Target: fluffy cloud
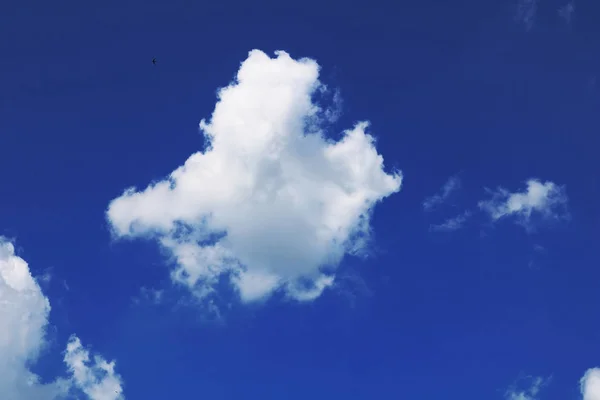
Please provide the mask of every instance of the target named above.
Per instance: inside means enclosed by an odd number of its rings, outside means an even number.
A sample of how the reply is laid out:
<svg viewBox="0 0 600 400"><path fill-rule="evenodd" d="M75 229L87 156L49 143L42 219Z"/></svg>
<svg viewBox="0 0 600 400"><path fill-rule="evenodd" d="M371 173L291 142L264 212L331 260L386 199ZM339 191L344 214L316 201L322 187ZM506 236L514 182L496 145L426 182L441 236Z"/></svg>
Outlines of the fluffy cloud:
<svg viewBox="0 0 600 400"><path fill-rule="evenodd" d="M383 158L377 153L373 137L366 133L368 123L360 122L345 132L339 142L328 139L324 130L332 115L331 108L320 107L314 100L314 95L328 91L318 80L319 65L311 59L296 60L280 50L274 58L254 49L241 65L234 82L219 91L218 100L210 121L202 120L200 124L208 145L205 150L193 154L166 178L139 191L131 187L108 205L107 218L116 237L153 237L171 254L176 265L172 273L174 281L185 284L200 296L210 293L221 276L228 276L245 302L262 299L281 287L288 295L299 300L312 300L333 282L335 269L345 253L361 250L370 231L369 216L375 203L401 189L402 173L387 174L383 168Z"/></svg>
<svg viewBox="0 0 600 400"><path fill-rule="evenodd" d="M115 373L115 362L108 362L100 356L95 356L93 364L90 361L89 351L83 348L79 338L72 336L68 342L64 360L68 367L69 371L72 375L75 386L91 399L96 400L114 400L123 399L122 392L122 384L120 376Z"/></svg>
<svg viewBox="0 0 600 400"><path fill-rule="evenodd" d="M439 191L439 192L425 199L423 203L423 207L425 211L431 211L437 206L445 201L449 197L451 193L460 188L461 183L459 177L453 176L448 179L448 180Z"/></svg>
<svg viewBox="0 0 600 400"><path fill-rule="evenodd" d="M564 187L556 185L555 183L548 181L543 183L535 179L531 179L527 181L527 189L522 192L509 193L506 189L500 188L491 193L491 199L479 202L480 209L488 213L494 221L504 218L511 217L515 217L520 224L527 228L531 227L530 222L531 217L535 212L545 219L554 219L563 218L568 215L566 210L567 198Z"/></svg>
<svg viewBox="0 0 600 400"><path fill-rule="evenodd" d="M581 395L582 393L583 400L600 400L600 368L592 368L586 371L586 372L580 381Z"/></svg>
<svg viewBox="0 0 600 400"><path fill-rule="evenodd" d="M15 254L14 244L0 236L0 324L2 331L0 338L0 392L3 398L14 400L22 400L31 399L42 400L63 399L74 390L83 388L77 377L59 378L52 382L42 383L39 377L28 368L38 357L45 344L45 335L50 309L49 301L30 272L27 262ZM87 393L90 400L114 400L118 397L110 397L100 391Z"/></svg>

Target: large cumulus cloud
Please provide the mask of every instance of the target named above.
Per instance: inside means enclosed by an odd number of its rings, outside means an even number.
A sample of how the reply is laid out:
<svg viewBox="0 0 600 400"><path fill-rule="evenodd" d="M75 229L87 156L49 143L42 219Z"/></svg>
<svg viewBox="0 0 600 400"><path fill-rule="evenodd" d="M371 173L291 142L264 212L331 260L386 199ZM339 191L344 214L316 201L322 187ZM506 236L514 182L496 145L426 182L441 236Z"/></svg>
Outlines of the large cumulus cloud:
<svg viewBox="0 0 600 400"><path fill-rule="evenodd" d="M208 145L205 151L195 152L166 178L141 190L130 188L108 205L107 218L116 237L154 237L173 256L176 265L172 274L173 279L188 286L200 296L209 293L221 275L229 276L244 302L264 298L280 287L289 295L299 300L314 299L333 282L335 268L345 254L361 248L368 236L370 211L378 201L401 189L401 172L389 174L384 171L382 156L378 154L373 137L367 133L368 122L360 122L345 132L339 141L328 140L326 130L330 112L315 102L314 95L327 89L318 81L319 65L311 59L296 60L280 50L274 58L254 49L241 65L234 82L219 91L218 100L210 121L202 120L200 124Z"/></svg>

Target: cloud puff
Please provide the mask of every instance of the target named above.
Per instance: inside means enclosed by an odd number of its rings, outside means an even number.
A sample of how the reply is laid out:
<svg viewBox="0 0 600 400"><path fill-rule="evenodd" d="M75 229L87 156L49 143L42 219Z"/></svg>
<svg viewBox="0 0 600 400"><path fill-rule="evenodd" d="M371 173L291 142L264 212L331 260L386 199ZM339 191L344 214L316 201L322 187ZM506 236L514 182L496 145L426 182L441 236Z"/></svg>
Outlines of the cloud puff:
<svg viewBox="0 0 600 400"><path fill-rule="evenodd" d="M68 378L59 378L52 382L42 383L39 377L27 367L36 361L45 344L45 335L50 309L50 303L31 274L27 262L15 254L14 244L0 236L0 326L2 330L0 337L0 392L3 398L14 400L34 399L39 400L61 399L66 397L71 391L81 386L77 379ZM87 395L90 400L115 400L117 397L110 397L98 391Z"/></svg>
<svg viewBox="0 0 600 400"><path fill-rule="evenodd" d="M172 273L173 280L187 286L200 296L210 293L221 276L228 276L238 291L242 300L247 302L265 298L280 287L291 297L300 300L312 300L334 281L333 272L345 253L360 250L369 232L369 215L375 203L401 189L402 173L387 174L383 168L383 157L376 152L374 138L366 132L369 123L360 122L345 132L339 142L328 139L325 131L331 112L315 103L314 95L327 89L318 81L319 65L312 59L295 60L281 50L274 58L254 49L241 65L234 82L219 91L218 100L210 121L201 120L200 126L208 144L204 152L196 152L166 178L139 191L131 187L108 205L107 218L116 237L154 237L173 257L176 266Z"/></svg>
<svg viewBox="0 0 600 400"><path fill-rule="evenodd" d="M75 386L91 399L96 400L116 400L125 399L122 395L122 384L120 376L115 373L115 361L107 362L103 357L96 355L92 364L90 361L89 351L83 347L79 338L72 335L67 345L64 360L68 367L69 371L72 375Z"/></svg>
<svg viewBox="0 0 600 400"><path fill-rule="evenodd" d="M539 399L538 395L540 391L549 381L549 379L545 379L541 377L530 377L527 379L531 381L529 387L525 388L518 388L514 384L505 394L505 400L537 400Z"/></svg>
<svg viewBox="0 0 600 400"><path fill-rule="evenodd" d="M448 219L444 222L440 224L434 224L430 225L430 231L441 232L449 232L454 231L460 229L471 215L471 212L468 210L454 217Z"/></svg>
<svg viewBox="0 0 600 400"><path fill-rule="evenodd" d="M518 222L527 228L531 227L530 223L531 217L535 212L545 219L554 219L565 218L568 216L566 206L568 201L564 187L556 185L555 183L548 181L543 183L536 179L531 179L527 181L527 189L522 192L509 193L506 189L498 188L495 192L487 190L491 195L491 199L479 202L480 209L488 213L494 221L498 220L502 218L511 217L517 218Z"/></svg>
<svg viewBox="0 0 600 400"><path fill-rule="evenodd" d="M583 400L600 400L600 368L592 368L588 369L580 381L580 387Z"/></svg>
<svg viewBox="0 0 600 400"><path fill-rule="evenodd" d="M437 206L442 203L448 198L451 193L460 188L461 183L460 180L457 176L451 176L448 180L437 193L432 196L426 198L423 202L423 207L425 211L431 211Z"/></svg>

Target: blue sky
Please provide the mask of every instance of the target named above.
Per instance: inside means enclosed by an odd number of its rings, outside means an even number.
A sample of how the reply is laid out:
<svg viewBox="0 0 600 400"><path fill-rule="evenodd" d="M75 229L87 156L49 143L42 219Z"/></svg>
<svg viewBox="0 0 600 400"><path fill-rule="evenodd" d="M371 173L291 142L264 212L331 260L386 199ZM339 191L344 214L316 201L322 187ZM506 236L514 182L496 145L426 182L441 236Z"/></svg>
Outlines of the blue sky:
<svg viewBox="0 0 600 400"><path fill-rule="evenodd" d="M249 3L128 1L94 3L67 1L3 5L0 24L0 171L4 172L0 200L0 393L2 399L303 399L308 398L503 399L513 400L600 399L599 293L599 140L600 7L593 1L511 0L352 4L347 2Z"/></svg>

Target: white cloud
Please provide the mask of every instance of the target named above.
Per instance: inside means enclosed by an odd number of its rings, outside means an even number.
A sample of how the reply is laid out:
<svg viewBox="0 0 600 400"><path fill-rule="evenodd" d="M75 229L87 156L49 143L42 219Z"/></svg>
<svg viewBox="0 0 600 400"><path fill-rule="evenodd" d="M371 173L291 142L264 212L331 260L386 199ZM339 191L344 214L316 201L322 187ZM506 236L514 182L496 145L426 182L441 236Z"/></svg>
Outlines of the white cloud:
<svg viewBox="0 0 600 400"><path fill-rule="evenodd" d="M115 361L107 362L102 356L95 356L92 364L90 358L89 351L84 349L79 338L73 335L69 340L65 354L64 360L68 367L69 371L72 375L74 385L92 400L117 400L124 399L122 392L122 382L120 376L115 373Z"/></svg>
<svg viewBox="0 0 600 400"><path fill-rule="evenodd" d="M45 330L50 310L50 304L48 300L43 294L40 287L30 273L28 265L23 259L15 255L13 244L0 236L0 325L2 332L0 336L0 391L3 397L17 400L30 398L51 399L63 391L57 382L45 384L40 383L40 378L29 370L28 365L36 360L44 344Z"/></svg>
<svg viewBox="0 0 600 400"><path fill-rule="evenodd" d="M514 384L505 394L505 400L537 400L540 398L538 396L540 391L543 387L549 383L549 379L545 379L540 377L528 377L531 382L527 388L518 388Z"/></svg>
<svg viewBox="0 0 600 400"><path fill-rule="evenodd" d="M460 188L461 183L459 178L456 176L451 176L448 180L438 192L434 195L426 198L423 203L423 207L425 211L431 211L437 206L445 201L449 197L451 193Z"/></svg>
<svg viewBox="0 0 600 400"><path fill-rule="evenodd" d="M386 174L383 168L383 158L377 153L373 137L366 133L369 123L359 122L337 142L326 138L325 126L332 117L331 109L324 109L313 101L313 95L324 86L318 81L319 67L313 59L295 60L280 50L274 58L254 49L238 70L236 81L219 91L219 98L210 121L201 120L200 125L209 144L204 152L195 152L166 179L153 184L141 191L131 188L110 203L106 215L116 237L155 237L172 256L176 266L172 274L173 280L187 286L200 296L210 293L221 275L229 275L244 302L264 299L276 289L283 288L290 297L300 300L312 300L333 283L333 272L345 253L359 250L369 232L369 217L374 204L401 189L402 173Z"/></svg>
<svg viewBox="0 0 600 400"><path fill-rule="evenodd" d="M600 400L600 368L592 368L588 369L580 381L580 387L583 400Z"/></svg>
<svg viewBox="0 0 600 400"><path fill-rule="evenodd" d="M471 212L468 210L454 217L448 219L444 222L440 224L434 224L430 225L430 230L440 232L447 232L454 231L460 229L471 215Z"/></svg>
<svg viewBox="0 0 600 400"><path fill-rule="evenodd" d="M556 185L555 183L548 181L543 183L535 179L531 179L527 181L527 189L522 192L516 192L510 193L505 189L499 188L494 192L488 191L492 195L491 199L479 202L479 207L484 211L488 213L494 221L508 217L515 217L520 224L527 228L531 227L530 221L532 214L537 213L542 217L548 219L554 219L565 218L568 216L566 208L568 199L564 187Z"/></svg>
<svg viewBox="0 0 600 400"><path fill-rule="evenodd" d="M66 378L58 378L52 382L44 383L29 368L38 358L46 343L45 336L50 309L50 304L48 298L44 296L40 287L31 274L27 262L22 258L16 255L14 245L5 238L0 237L0 327L2 333L0 337L0 392L3 398L14 400L48 400L65 398L73 387L77 387L78 383ZM116 399L117 398L87 396L92 400Z"/></svg>

